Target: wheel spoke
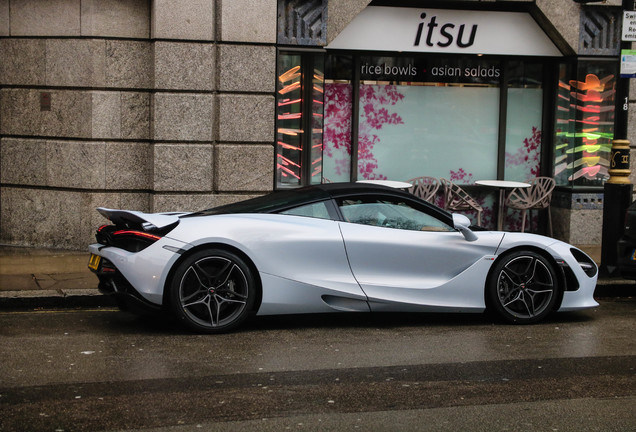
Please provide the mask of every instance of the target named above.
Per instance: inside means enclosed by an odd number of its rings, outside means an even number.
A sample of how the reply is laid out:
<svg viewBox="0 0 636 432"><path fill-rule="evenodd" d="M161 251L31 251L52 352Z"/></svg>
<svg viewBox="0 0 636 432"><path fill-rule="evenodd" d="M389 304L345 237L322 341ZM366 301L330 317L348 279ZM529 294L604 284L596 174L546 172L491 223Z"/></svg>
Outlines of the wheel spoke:
<svg viewBox="0 0 636 432"><path fill-rule="evenodd" d="M528 317L533 317L535 314L535 310L534 303L530 297L530 305L529 305L525 295L524 295L522 299L521 300L525 308L528 313Z"/></svg>
<svg viewBox="0 0 636 432"><path fill-rule="evenodd" d="M502 305L505 307L507 307L516 302L522 299L522 292L520 291L518 291L516 296L511 300L505 299L504 301L506 302ZM509 295L508 299L510 297Z"/></svg>
<svg viewBox="0 0 636 432"><path fill-rule="evenodd" d="M190 302L193 298L200 295L201 296L200 300L201 299L205 298L207 294L207 290L201 289L200 289L182 298L182 303L186 303ZM198 302L192 302L194 303L190 303L190 304L194 304Z"/></svg>
<svg viewBox="0 0 636 432"><path fill-rule="evenodd" d="M238 267L234 264L232 262L228 261L224 267L218 271L218 272L215 276L215 281L214 285L216 290L222 289L228 282L234 269Z"/></svg>
<svg viewBox="0 0 636 432"><path fill-rule="evenodd" d="M197 261L199 262L194 263L192 267L191 267L197 278L200 284L205 288L206 288L212 285L214 279L201 265L201 261ZM205 281L202 280L201 276L205 277Z"/></svg>
<svg viewBox="0 0 636 432"><path fill-rule="evenodd" d="M196 304L201 302L189 302L194 298L201 295L201 300L205 299L207 292L207 287L204 283L201 278L200 272L204 275L206 275L205 271L202 269L195 263L194 265L189 267L184 277L189 274L193 274L195 279L198 283L199 287L192 292L187 294L185 292L181 292L183 296L181 300L182 303Z"/></svg>
<svg viewBox="0 0 636 432"><path fill-rule="evenodd" d="M531 295L545 294L552 293L552 289L541 290L537 290L528 288L527 291L527 292L531 293Z"/></svg>
<svg viewBox="0 0 636 432"><path fill-rule="evenodd" d="M185 276L186 276L190 273L192 273L200 286L202 290L206 290L208 285L202 280L200 273L205 277L207 277L207 275L203 269L201 269L196 262L193 266L189 267L188 271L187 271Z"/></svg>
<svg viewBox="0 0 636 432"><path fill-rule="evenodd" d="M553 284L551 281L549 282L535 281L531 283L533 284L531 285L536 286L546 287L548 291L549 290L552 290L553 286Z"/></svg>
<svg viewBox="0 0 636 432"><path fill-rule="evenodd" d="M208 310L210 314L210 320L212 327L214 327L218 326L220 317L220 304L215 300L215 305L216 319L214 313L212 310L212 303L208 304Z"/></svg>
<svg viewBox="0 0 636 432"><path fill-rule="evenodd" d="M190 303L185 304L184 302L183 307L186 308L196 305L203 304L205 305L209 305L211 297L209 294L207 294L199 299ZM185 301L185 299L182 300Z"/></svg>
<svg viewBox="0 0 636 432"><path fill-rule="evenodd" d="M242 300L229 298L221 296L217 294L215 294L214 299L215 297L215 302L219 305L223 304L224 303L230 303L245 304L247 300ZM246 296L242 296L243 299L246 299Z"/></svg>
<svg viewBox="0 0 636 432"><path fill-rule="evenodd" d="M519 285L521 283L522 275L507 267L507 266L502 270L502 274L507 277L509 281L515 285Z"/></svg>
<svg viewBox="0 0 636 432"><path fill-rule="evenodd" d="M504 303L504 307L508 307L515 303L519 302L522 306L528 313L530 317L534 316L534 306L531 297L530 299L531 305L528 304L528 300L525 295L523 291L519 291L516 297L505 304Z"/></svg>
<svg viewBox="0 0 636 432"><path fill-rule="evenodd" d="M538 259L534 258L535 259L532 259L528 266L528 270L531 266L532 268L532 272L528 276L528 277L525 281L526 285L532 283L536 276L537 270L537 265L538 265L540 261Z"/></svg>
<svg viewBox="0 0 636 432"><path fill-rule="evenodd" d="M526 280L525 281L526 283L534 277L534 273L536 270L536 262L537 262L536 258L530 258L530 259L527 266L523 271L522 273L524 276L529 274L530 272L531 267L532 269L532 275Z"/></svg>

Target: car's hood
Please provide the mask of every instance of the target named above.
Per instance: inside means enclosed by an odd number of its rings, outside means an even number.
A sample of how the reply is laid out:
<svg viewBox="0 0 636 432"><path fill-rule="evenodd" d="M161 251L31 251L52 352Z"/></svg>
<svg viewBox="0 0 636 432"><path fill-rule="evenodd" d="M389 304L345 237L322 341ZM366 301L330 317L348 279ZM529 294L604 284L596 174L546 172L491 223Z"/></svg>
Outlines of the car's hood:
<svg viewBox="0 0 636 432"><path fill-rule="evenodd" d="M111 209L100 207L96 209L97 211L116 225L141 225L145 227L152 227L160 229L175 223L179 221L179 217L188 213L146 213L138 211Z"/></svg>
<svg viewBox="0 0 636 432"><path fill-rule="evenodd" d="M557 243L563 243L563 241L542 235L532 233L518 232L506 232L501 246L513 247L519 245L532 245L545 248Z"/></svg>

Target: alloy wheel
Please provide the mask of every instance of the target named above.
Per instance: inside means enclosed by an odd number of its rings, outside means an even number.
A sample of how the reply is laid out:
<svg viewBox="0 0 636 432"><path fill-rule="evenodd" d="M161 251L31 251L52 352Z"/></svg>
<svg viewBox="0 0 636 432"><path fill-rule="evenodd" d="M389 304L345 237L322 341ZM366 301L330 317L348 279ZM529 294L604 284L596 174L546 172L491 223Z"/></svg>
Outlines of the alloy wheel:
<svg viewBox="0 0 636 432"><path fill-rule="evenodd" d="M551 311L557 296L557 285L555 276L549 263L540 255L533 253L526 253L513 256L501 263L496 270L496 283L494 295L497 308L502 316L510 321L523 323L535 322L541 319Z"/></svg>
<svg viewBox="0 0 636 432"><path fill-rule="evenodd" d="M200 330L222 330L228 327L232 327L244 319L250 298L250 284L251 278L247 275L241 262L226 256L216 255L210 255L196 260L187 266L180 279L177 292L179 308L184 318Z"/></svg>

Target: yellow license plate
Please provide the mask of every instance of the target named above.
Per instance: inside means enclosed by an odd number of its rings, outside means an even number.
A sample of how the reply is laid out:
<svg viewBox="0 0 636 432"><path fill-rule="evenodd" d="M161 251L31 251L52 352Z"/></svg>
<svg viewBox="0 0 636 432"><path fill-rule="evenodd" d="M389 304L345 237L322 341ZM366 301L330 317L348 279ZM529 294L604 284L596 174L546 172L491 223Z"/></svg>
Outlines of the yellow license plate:
<svg viewBox="0 0 636 432"><path fill-rule="evenodd" d="M93 254L91 254L88 265L89 268L93 270L97 271L98 268L101 260L101 257L97 255Z"/></svg>

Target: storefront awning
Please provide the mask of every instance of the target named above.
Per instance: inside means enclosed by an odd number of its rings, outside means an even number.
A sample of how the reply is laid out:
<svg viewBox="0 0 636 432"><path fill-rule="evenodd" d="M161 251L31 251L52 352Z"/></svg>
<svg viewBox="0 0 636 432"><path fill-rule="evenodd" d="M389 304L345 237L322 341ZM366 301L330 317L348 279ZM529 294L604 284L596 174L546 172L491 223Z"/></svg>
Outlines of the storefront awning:
<svg viewBox="0 0 636 432"><path fill-rule="evenodd" d="M536 56L563 56L560 51L530 15L522 12L477 11L370 6L362 11L326 48L332 49L398 52L406 52Z"/></svg>

